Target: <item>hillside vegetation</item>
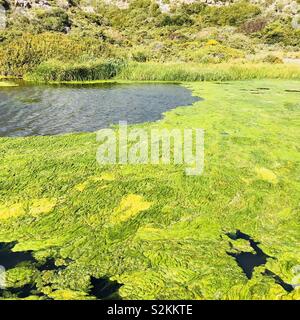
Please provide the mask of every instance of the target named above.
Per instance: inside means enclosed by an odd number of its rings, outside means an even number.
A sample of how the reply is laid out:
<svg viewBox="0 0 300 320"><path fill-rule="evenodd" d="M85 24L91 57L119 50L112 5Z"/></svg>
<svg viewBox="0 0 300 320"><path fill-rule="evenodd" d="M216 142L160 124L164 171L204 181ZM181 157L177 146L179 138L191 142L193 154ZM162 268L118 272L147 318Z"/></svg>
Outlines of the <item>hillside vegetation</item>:
<svg viewBox="0 0 300 320"><path fill-rule="evenodd" d="M33 2L22 0L15 1L0 0L7 11L6 28L0 31L0 75L5 76L13 76L22 77L27 74L29 78L32 72L40 75L42 79L48 79L49 64L54 79L59 77L56 73L61 71L61 63L83 71L85 80L105 79L120 72L123 67L132 62L144 63L149 62L161 63L170 62L207 65L230 63L238 64L251 63L282 64L285 58L299 58L300 30L298 26L299 1L282 1L281 6L276 1L260 2L241 0L225 5L209 5L200 0L190 4L172 2L167 7L152 0L134 0L121 7L114 4L97 1L87 3L78 0L38 1ZM96 62L117 67L112 73L100 71L90 72L91 65L95 66ZM47 73L44 78L41 73L41 69ZM76 80L83 80L80 75Z"/></svg>

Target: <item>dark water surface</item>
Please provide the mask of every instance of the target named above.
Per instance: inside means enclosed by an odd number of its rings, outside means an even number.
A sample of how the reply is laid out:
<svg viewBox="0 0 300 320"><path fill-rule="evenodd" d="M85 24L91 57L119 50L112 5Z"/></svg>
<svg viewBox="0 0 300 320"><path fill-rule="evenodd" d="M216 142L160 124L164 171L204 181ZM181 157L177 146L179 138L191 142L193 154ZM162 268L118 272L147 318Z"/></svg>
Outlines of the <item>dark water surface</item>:
<svg viewBox="0 0 300 320"><path fill-rule="evenodd" d="M271 257L265 253L263 251L259 246L260 243L254 240L248 235L238 230L234 233L227 233L227 235L230 239L235 240L242 239L248 241L250 245L254 252L255 253L249 252L227 252L227 254L233 257L236 261L239 266L243 271L248 279L251 279L253 274L254 269L259 266L263 266L267 263L268 259L276 259L273 257ZM281 278L269 269L264 269L263 275L271 278L287 292L291 292L297 287L292 285L287 283Z"/></svg>
<svg viewBox="0 0 300 320"><path fill-rule="evenodd" d="M31 268L35 268L37 271L42 272L46 271L61 272L67 268L67 265L57 267L54 257L48 257L44 262L40 262L35 259L33 255L33 251L22 251L16 252L13 250L18 241L8 242L9 243L0 242L0 266L4 267L7 270L12 269L23 263L30 264ZM99 299L120 300L121 298L119 295L118 290L123 285L115 281L111 281L108 277L98 278L91 276L90 281L91 286L89 294ZM36 280L34 278L31 282L19 287L10 287L4 288L0 286L0 300L3 298L25 298L33 295L42 297L45 299L51 299L40 291L38 290ZM71 259L67 259L69 264L73 261Z"/></svg>
<svg viewBox="0 0 300 320"><path fill-rule="evenodd" d="M32 251L27 251L15 252L12 250L17 243L15 240L14 242L4 243L5 242L0 242L0 265L4 267L6 270L9 269L13 268L20 263L26 261L31 262L35 262L35 260L32 255Z"/></svg>
<svg viewBox="0 0 300 320"><path fill-rule="evenodd" d="M138 123L157 120L162 117L162 113L178 106L185 106L190 105L200 99L192 96L191 91L179 85L173 84L99 84L97 85L67 85L63 86L31 85L22 85L18 87L12 87L0 88L0 136L17 136L50 135L77 132L91 132L108 127L112 124L116 124L120 121L126 121L130 123Z"/></svg>
<svg viewBox="0 0 300 320"><path fill-rule="evenodd" d="M254 251L254 253L250 252L237 252L239 253L228 252L229 255L235 258L238 264L244 272L249 280L250 278L251 280L254 269L254 268L259 266L264 265L267 263L267 259L271 257L266 254L261 250L259 246L259 242L254 241L250 236L244 233L239 230L237 230L235 234L227 234L230 239L235 240L242 239L248 241L251 247Z"/></svg>

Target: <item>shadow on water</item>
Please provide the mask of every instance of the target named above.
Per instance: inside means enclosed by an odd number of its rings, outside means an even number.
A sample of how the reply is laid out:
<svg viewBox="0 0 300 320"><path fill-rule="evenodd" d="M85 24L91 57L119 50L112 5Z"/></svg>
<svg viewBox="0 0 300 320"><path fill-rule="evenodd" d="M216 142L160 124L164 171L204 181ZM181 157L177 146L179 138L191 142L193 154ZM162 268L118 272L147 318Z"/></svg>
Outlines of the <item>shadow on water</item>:
<svg viewBox="0 0 300 320"><path fill-rule="evenodd" d="M263 94L264 91L267 91L272 90L270 88L266 87L259 87L255 89L253 89L243 88L239 90L243 91L248 92L252 94Z"/></svg>
<svg viewBox="0 0 300 320"><path fill-rule="evenodd" d="M263 272L263 275L270 277L274 279L276 284L280 285L284 290L288 292L292 292L294 290L294 286L285 282L277 275L271 271L267 269Z"/></svg>
<svg viewBox="0 0 300 320"><path fill-rule="evenodd" d="M14 252L13 249L18 241L8 242L9 243L1 242L0 245L0 265L4 267L6 271L7 270L12 269L16 267L20 264L24 262L29 262L40 267L36 268L38 269L44 267L44 264L40 265L40 264L33 256L32 251L22 251ZM19 287L11 287L3 289L0 289L0 297L8 298L13 297L20 298L24 298L28 297L32 295L39 296L44 296L44 294L38 291L35 283L29 283Z"/></svg>
<svg viewBox="0 0 300 320"><path fill-rule="evenodd" d="M254 251L256 253L248 252L240 252L236 253L231 252L227 252L227 254L235 258L238 264L242 269L248 279L251 279L255 267L260 266L266 264L268 258L271 258L263 252L259 247L259 242L255 242L250 236L238 230L233 234L230 233L226 235L231 239L234 240L242 239L248 241L251 247Z"/></svg>
<svg viewBox="0 0 300 320"><path fill-rule="evenodd" d="M164 112L180 106L188 106L201 99L192 95L190 90L177 84L111 84L83 85L20 85L19 87L1 88L0 93L0 136L16 137L22 136L52 135L79 132L94 132L100 129L108 127L113 124L117 124L121 121L126 121L131 124L160 120Z"/></svg>
<svg viewBox="0 0 300 320"><path fill-rule="evenodd" d="M17 243L17 241L6 243L0 242L0 266L3 266L7 270L12 269L24 262L29 262L38 272L51 271L61 271L66 269L68 265L57 266L55 263L55 258L49 257L44 261L37 261L33 255L33 251L26 251L14 252L13 249ZM115 281L111 281L107 276L99 279L91 276L91 287L90 294L94 296L98 299L115 300L120 300L121 298L118 293L119 288L123 285ZM0 289L0 297L5 298L26 298L32 295L42 297L45 299L51 299L38 290L35 281L19 287L8 287L4 289ZM67 264L73 261L70 259L65 259Z"/></svg>
<svg viewBox="0 0 300 320"><path fill-rule="evenodd" d="M254 271L255 267L262 266L266 264L268 259L275 259L264 253L262 249L258 247L260 243L255 241L248 235L238 230L234 233L228 233L226 234L230 239L235 241L240 239L248 241L250 246L254 251L254 253L250 252L245 252L241 251L237 252L227 252L227 254L233 257L236 261L239 266L243 271L248 279L251 279ZM277 275L271 271L266 268L262 275L273 278L276 284L280 285L285 291L290 292L294 291L294 286L287 283L283 280ZM233 248L231 242L230 244Z"/></svg>
<svg viewBox="0 0 300 320"><path fill-rule="evenodd" d="M288 89L284 91L287 91L285 92L296 93L300 93L300 90L292 89Z"/></svg>
<svg viewBox="0 0 300 320"><path fill-rule="evenodd" d="M7 270L16 267L19 263L24 262L36 262L35 258L32 255L32 251L24 251L16 252L12 251L12 250L17 243L16 241L7 243L0 242L0 265L1 265Z"/></svg>
<svg viewBox="0 0 300 320"><path fill-rule="evenodd" d="M37 270L42 271L56 270L57 271L63 270L67 268L67 266L57 266L55 263L55 259L51 257L49 258L47 258L45 262L41 264L41 263L38 264L37 269Z"/></svg>
<svg viewBox="0 0 300 320"><path fill-rule="evenodd" d="M94 277L91 277L91 283L92 289L90 290L90 294L94 296L98 299L105 300L121 300L121 298L119 295L118 291L120 287L124 284L121 284L116 281L112 281L107 277L100 278L98 279Z"/></svg>
<svg viewBox="0 0 300 320"><path fill-rule="evenodd" d="M41 292L37 290L36 284L30 283L28 284L26 284L20 287L13 288L9 288L0 290L0 297L7 298L11 298L11 297L23 299L33 295L35 296L44 297L48 299L50 298L46 296Z"/></svg>

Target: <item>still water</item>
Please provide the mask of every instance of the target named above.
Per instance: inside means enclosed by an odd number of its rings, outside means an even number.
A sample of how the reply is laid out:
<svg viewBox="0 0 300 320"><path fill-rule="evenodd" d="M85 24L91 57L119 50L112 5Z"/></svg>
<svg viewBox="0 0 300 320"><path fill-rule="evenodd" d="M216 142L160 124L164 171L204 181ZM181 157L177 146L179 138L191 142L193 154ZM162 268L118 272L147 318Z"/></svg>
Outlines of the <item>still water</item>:
<svg viewBox="0 0 300 320"><path fill-rule="evenodd" d="M22 85L15 87L0 88L0 136L7 136L11 137L41 135L52 135L77 132L93 132L99 129L108 127L112 124L116 124L120 121L126 121L131 124L157 120L162 117L162 113L178 106L185 106L190 105L200 99L192 96L191 91L179 85L173 84L102 84L98 85L67 85L63 86L31 85Z"/></svg>

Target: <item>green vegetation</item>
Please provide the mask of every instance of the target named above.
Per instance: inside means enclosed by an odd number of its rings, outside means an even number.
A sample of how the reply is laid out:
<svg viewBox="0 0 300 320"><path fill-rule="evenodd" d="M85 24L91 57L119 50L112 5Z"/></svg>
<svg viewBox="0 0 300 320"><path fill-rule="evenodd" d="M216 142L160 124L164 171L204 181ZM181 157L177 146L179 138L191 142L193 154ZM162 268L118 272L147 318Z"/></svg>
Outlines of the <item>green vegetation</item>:
<svg viewBox="0 0 300 320"><path fill-rule="evenodd" d="M103 52L103 44L95 42L92 38L87 38L81 40L76 37L70 37L61 34L45 33L37 35L25 34L15 38L10 41L6 42L0 50L0 72L4 75L10 75L21 76L43 62L54 58L62 62L75 61L89 57L90 60Z"/></svg>
<svg viewBox="0 0 300 320"><path fill-rule="evenodd" d="M179 64L173 63L169 64L149 63L144 64L136 63L130 65L123 69L117 78L127 80L178 81L221 81L236 80L259 79L300 79L300 67L292 65L288 66L279 64L275 65L269 64L225 64L209 65L201 64Z"/></svg>
<svg viewBox="0 0 300 320"><path fill-rule="evenodd" d="M300 42L300 29L293 29L290 23L286 27L286 23L281 21L275 21L270 24L266 26L262 32L262 35L266 43L273 44L282 43L283 45L290 46L299 46Z"/></svg>
<svg viewBox="0 0 300 320"><path fill-rule="evenodd" d="M52 81L56 81L60 82L65 81L82 81L110 79L116 76L122 67L124 63L122 61L112 60L103 61L99 60L92 61L79 63L66 63L57 61L53 60L55 61L50 61L40 64L32 73L27 76L27 79L35 81L43 81L47 82Z"/></svg>
<svg viewBox="0 0 300 320"><path fill-rule="evenodd" d="M91 275L97 277L108 276L125 285L120 288L121 298L129 299L299 299L299 289L288 293L270 277L262 274L266 267L288 283L293 282L295 266L300 265L299 249L300 233L299 207L300 181L300 159L299 154L300 126L299 81L267 80L253 80L220 83L210 82L186 84L196 95L205 98L190 107L181 107L166 113L165 118L159 122L137 125L146 129L179 128L196 127L205 129L205 170L202 176L186 176L182 166L156 165L97 166L95 154L98 147L95 134L75 134L58 136L0 139L0 194L0 241L19 241L15 250L33 250L38 261L53 256L57 265L67 265L67 269L37 271L28 262L8 271L7 278L10 287L18 287L35 280L38 289L54 299L92 299L88 293ZM226 253L232 250L251 251L245 240L233 241L225 235L238 229L250 235L272 259L268 259L267 264L255 269L252 280L248 280L234 259ZM42 299L32 295L29 299Z"/></svg>
<svg viewBox="0 0 300 320"><path fill-rule="evenodd" d="M156 63L152 62L144 63L125 63L121 60L85 62L80 64L64 63L53 61L43 63L39 66L33 72L26 75L24 79L33 81L44 82L86 81L112 79L116 81L122 80L137 81L169 81L173 82L190 81L219 81L238 80L261 79L300 79L300 66L290 65L289 66L280 64L280 59L272 56L267 56L266 63L230 64L216 64L212 65L192 63Z"/></svg>
<svg viewBox="0 0 300 320"><path fill-rule="evenodd" d="M172 63L199 63L211 66L221 63L239 63L243 64L276 62L285 57L299 58L300 30L294 27L291 15L267 14L265 7L242 0L228 6L218 7L199 3L176 5L170 5L170 12L162 12L155 0L131 0L128 8L122 9L99 0L88 6L84 1L70 1L66 3L51 1L50 6L46 8L34 6L26 11L27 15L18 10L14 3L8 0L9 7L7 28L0 31L0 75L5 76L25 77L24 75L33 72L40 79L44 78L42 70L46 73L44 77L60 79L63 63L70 69L70 75L63 76L62 79L75 78L79 80L86 73L86 80L93 79L97 73L89 72L96 65L95 61L107 62L109 64L112 59L130 62ZM82 72L73 72L78 66L86 70ZM55 77L49 76L48 70L55 73ZM103 72L99 72L99 79L103 79ZM269 60L268 56L274 56L273 61Z"/></svg>
<svg viewBox="0 0 300 320"><path fill-rule="evenodd" d="M260 8L256 5L254 5L246 1L240 1L229 6L221 7L205 7L203 14L203 20L214 26L217 25L224 26L229 25L234 26L238 26L247 21L258 16L261 12Z"/></svg>

